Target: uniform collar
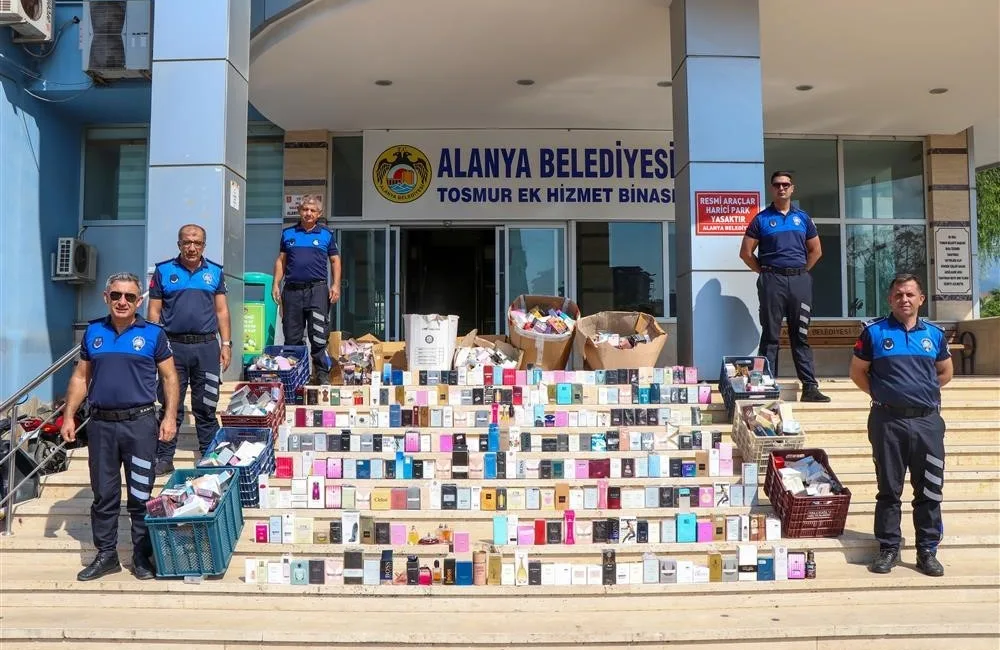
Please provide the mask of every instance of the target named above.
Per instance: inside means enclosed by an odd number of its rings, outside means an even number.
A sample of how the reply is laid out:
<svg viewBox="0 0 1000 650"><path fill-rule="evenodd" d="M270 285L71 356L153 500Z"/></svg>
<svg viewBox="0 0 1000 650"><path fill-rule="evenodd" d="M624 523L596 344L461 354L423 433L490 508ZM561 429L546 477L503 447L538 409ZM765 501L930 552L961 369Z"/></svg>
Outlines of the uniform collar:
<svg viewBox="0 0 1000 650"><path fill-rule="evenodd" d="M775 206L773 201L767 206L767 211L774 215L782 216L782 218L786 218L801 211L793 205L795 204L790 204L789 210L787 214L782 214Z"/></svg>
<svg viewBox="0 0 1000 650"><path fill-rule="evenodd" d="M895 318L893 314L890 312L887 321L895 328L906 331L917 331L926 329L926 326L921 318L918 317L917 322L911 330L906 330L903 324Z"/></svg>
<svg viewBox="0 0 1000 650"><path fill-rule="evenodd" d="M135 320L132 325L123 330L122 334L133 328L141 328L146 326L146 320L137 313L135 316ZM105 327L113 331L116 331L111 315L107 315L103 321Z"/></svg>
<svg viewBox="0 0 1000 650"><path fill-rule="evenodd" d="M204 268L207 268L207 263L206 258L202 255L200 264L197 268L192 271L189 271L192 274ZM175 259L176 265L188 272L188 270L184 264L182 259L179 254Z"/></svg>
<svg viewBox="0 0 1000 650"><path fill-rule="evenodd" d="M315 233L320 231L323 226L318 220L312 229L306 230L302 225L301 221L297 222L295 227L298 231L309 234Z"/></svg>

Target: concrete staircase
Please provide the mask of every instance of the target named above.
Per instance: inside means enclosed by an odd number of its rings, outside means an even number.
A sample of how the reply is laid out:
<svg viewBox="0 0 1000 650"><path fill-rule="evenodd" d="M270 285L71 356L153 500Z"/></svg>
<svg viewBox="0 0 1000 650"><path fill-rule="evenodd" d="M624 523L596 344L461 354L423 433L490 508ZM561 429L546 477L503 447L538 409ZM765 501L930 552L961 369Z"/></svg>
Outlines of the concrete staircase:
<svg viewBox="0 0 1000 650"><path fill-rule="evenodd" d="M229 572L222 578L193 583L177 580L137 581L126 572L91 583L76 583L74 574L93 557L89 523L90 493L86 449L74 452L69 471L47 478L41 498L15 508L14 536L0 539L0 648L93 648L121 645L155 648L432 648L603 648L641 647L821 650L850 647L899 650L1000 649L1000 379L956 379L945 391L943 414L948 423L944 513L946 533L939 556L946 568L945 578L929 579L915 571L913 546L904 550L904 564L887 576L870 575L864 566L876 547L871 532L876 487L865 428L867 402L848 380L827 380L821 388L834 399L830 405L796 405L798 417L807 429L807 447L825 448L838 475L854 494L844 536L837 539L782 540L789 548L815 550L818 579L782 582L550 587L403 587L245 585L243 578L244 557L318 557L340 550L329 545L279 545L254 543L252 523L279 511L244 510L245 527ZM493 513L472 511L382 511L376 517L416 524L422 532L444 522L472 533L473 539L488 537ZM620 561L637 561L643 551L703 561L709 548L733 549L732 543L615 546ZM532 558L594 562L603 545L533 546ZM193 435L186 427L175 464L182 468L194 462ZM129 558L127 519L121 519L120 536L123 561ZM913 536L909 505L904 504L903 534L911 545ZM339 516L339 511L306 511L301 513L322 520ZM640 485L657 479L613 480L614 484ZM641 510L650 519L677 511ZM721 405L712 405L716 422L725 417ZM727 438L730 426L717 424L700 428L722 430ZM424 558L434 553L422 547L413 550Z"/></svg>

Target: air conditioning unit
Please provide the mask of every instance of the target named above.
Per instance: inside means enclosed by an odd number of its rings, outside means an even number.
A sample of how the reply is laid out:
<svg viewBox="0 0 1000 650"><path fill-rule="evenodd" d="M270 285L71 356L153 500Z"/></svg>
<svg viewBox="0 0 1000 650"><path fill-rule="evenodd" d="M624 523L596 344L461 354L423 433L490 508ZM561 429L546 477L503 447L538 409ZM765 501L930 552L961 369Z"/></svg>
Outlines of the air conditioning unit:
<svg viewBox="0 0 1000 650"><path fill-rule="evenodd" d="M76 283L92 282L96 280L97 251L93 246L74 237L59 237L57 247L57 252L52 255L52 280Z"/></svg>
<svg viewBox="0 0 1000 650"><path fill-rule="evenodd" d="M9 26L22 37L14 40L23 41L47 41L52 39L53 32L52 25L54 0L0 0L0 24Z"/></svg>
<svg viewBox="0 0 1000 650"><path fill-rule="evenodd" d="M80 41L83 71L99 82L116 79L131 78L149 78L151 70L152 43L151 38L151 4L149 0L85 0L83 4L83 14L80 26Z"/></svg>

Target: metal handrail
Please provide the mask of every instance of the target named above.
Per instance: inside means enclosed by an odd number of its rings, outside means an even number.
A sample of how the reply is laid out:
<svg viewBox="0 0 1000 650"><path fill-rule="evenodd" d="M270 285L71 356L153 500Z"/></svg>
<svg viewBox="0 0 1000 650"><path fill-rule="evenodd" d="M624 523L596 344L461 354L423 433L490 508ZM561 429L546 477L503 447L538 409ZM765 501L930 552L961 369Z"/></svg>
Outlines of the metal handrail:
<svg viewBox="0 0 1000 650"><path fill-rule="evenodd" d="M18 403L21 398L27 395L54 374L70 363L76 360L80 353L79 345L75 347L66 353L35 378L0 405L0 413L6 412L13 406Z"/></svg>

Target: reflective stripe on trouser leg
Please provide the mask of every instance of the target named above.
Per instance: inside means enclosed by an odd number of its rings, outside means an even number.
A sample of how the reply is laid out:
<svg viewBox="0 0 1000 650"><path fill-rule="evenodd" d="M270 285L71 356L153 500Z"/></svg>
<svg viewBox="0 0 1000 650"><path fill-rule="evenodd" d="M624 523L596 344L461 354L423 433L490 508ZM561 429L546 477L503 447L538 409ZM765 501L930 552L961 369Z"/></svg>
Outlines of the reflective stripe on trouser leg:
<svg viewBox="0 0 1000 650"><path fill-rule="evenodd" d="M313 287L309 297L307 308L310 312L309 343L314 370L328 371L330 369L326 349L329 333L328 315L330 310L329 289L325 284L318 284Z"/></svg>
<svg viewBox="0 0 1000 650"><path fill-rule="evenodd" d="M791 352L795 365L797 377L803 386L812 385L817 385L815 374L812 350L808 341L808 329L812 316L812 277L806 273L796 276L788 276L789 292L785 315L787 319Z"/></svg>
<svg viewBox="0 0 1000 650"><path fill-rule="evenodd" d="M940 542L943 532L941 505L943 498L945 463L944 435L945 429L944 421L938 413L920 418L914 418L910 420L913 444L910 461L911 484L913 488L913 521L916 534L916 544L918 548L934 550Z"/></svg>
<svg viewBox="0 0 1000 650"><path fill-rule="evenodd" d="M192 376L192 403L200 454L204 454L219 429L219 425L216 413L219 396L220 376L221 368L219 344L215 340L198 345L198 369Z"/></svg>
<svg viewBox="0 0 1000 650"><path fill-rule="evenodd" d="M904 418L894 418L877 409L873 409L868 418L868 430L875 466L878 491L877 490L874 523L874 534L881 548L899 548L901 543L901 498L910 449L910 438Z"/></svg>
<svg viewBox="0 0 1000 650"><path fill-rule="evenodd" d="M121 424L92 419L87 427L88 441L88 461L93 499L91 510L91 524L94 545L98 551L116 551L117 545L118 521L121 499L121 462L117 439L117 430Z"/></svg>
<svg viewBox="0 0 1000 650"><path fill-rule="evenodd" d="M156 418L152 414L130 421L119 423L118 438L118 448L125 471L127 496L126 505L131 521L132 548L148 556L151 552L145 520L145 504L152 494L155 476L153 464L157 447L158 427Z"/></svg>

